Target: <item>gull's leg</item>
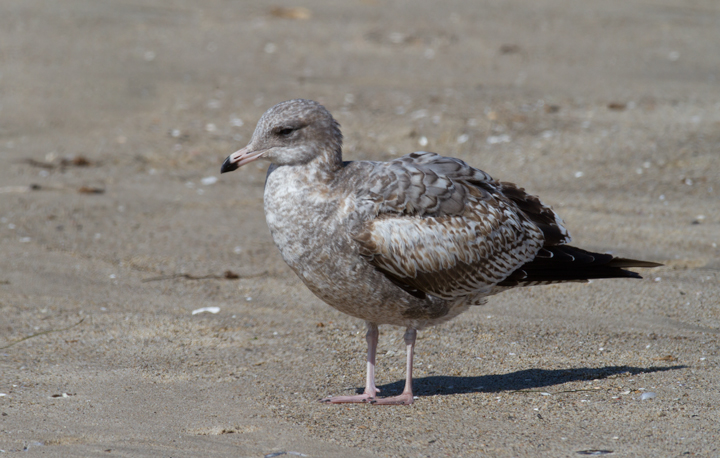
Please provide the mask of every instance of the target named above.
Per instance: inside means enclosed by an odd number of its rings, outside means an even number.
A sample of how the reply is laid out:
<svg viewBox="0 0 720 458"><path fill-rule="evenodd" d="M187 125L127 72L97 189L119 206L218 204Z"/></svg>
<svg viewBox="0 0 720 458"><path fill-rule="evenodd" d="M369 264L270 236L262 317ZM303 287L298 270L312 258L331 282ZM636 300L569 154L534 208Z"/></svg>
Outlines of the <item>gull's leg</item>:
<svg viewBox="0 0 720 458"><path fill-rule="evenodd" d="M367 329L366 340L368 345L367 360L367 371L365 391L362 395L344 396L338 396L322 399L321 402L330 403L364 403L374 401L376 394L380 391L375 385L375 369L376 355L379 333L377 325L373 323L367 322Z"/></svg>
<svg viewBox="0 0 720 458"><path fill-rule="evenodd" d="M375 405L409 405L413 403L412 376L414 349L417 332L414 328L407 328L404 337L407 354L406 379L405 386L403 392L398 396L383 398L379 398L370 401Z"/></svg>

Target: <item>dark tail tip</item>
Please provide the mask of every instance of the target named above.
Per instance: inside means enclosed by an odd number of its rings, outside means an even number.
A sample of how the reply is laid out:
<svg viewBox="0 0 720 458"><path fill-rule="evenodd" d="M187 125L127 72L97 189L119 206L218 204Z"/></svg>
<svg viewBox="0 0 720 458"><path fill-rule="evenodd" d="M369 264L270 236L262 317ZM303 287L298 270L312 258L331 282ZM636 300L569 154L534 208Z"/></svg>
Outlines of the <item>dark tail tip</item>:
<svg viewBox="0 0 720 458"><path fill-rule="evenodd" d="M548 283L571 281L583 281L592 279L613 278L642 278L638 273L624 269L629 268L649 268L658 267L663 264L654 262L623 258L615 258L609 254L591 252L568 245L560 245L556 246L545 246L536 258L522 266L497 285L504 286L515 286L519 284Z"/></svg>

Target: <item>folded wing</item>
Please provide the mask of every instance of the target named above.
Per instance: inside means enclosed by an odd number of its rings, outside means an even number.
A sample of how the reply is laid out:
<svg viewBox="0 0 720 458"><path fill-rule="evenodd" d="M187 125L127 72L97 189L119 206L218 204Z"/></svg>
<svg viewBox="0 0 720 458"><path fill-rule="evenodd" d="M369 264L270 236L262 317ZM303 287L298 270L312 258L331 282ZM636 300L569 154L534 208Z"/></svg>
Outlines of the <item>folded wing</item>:
<svg viewBox="0 0 720 458"><path fill-rule="evenodd" d="M354 237L359 245L360 254L391 280L415 296L430 294L446 299L489 294L494 286L506 278L521 266L533 260L548 238L554 243L564 243L569 237L561 221L550 208L512 184L495 182L489 175L457 159L443 157L433 153L413 153L381 166L374 170L358 198L372 207L373 217L366 220Z"/></svg>

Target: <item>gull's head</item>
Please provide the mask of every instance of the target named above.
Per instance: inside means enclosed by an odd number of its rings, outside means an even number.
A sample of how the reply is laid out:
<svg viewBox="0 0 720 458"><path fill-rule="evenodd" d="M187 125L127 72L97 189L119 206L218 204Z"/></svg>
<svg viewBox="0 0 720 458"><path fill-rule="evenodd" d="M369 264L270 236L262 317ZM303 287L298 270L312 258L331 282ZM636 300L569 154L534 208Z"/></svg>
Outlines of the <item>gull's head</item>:
<svg viewBox="0 0 720 458"><path fill-rule="evenodd" d="M296 99L280 103L269 109L259 120L250 142L247 146L227 157L221 168L221 173L230 172L248 163L261 158L278 165L299 165L306 164L319 157L328 156L328 159L341 161L342 136L339 125L325 108L317 102L303 99Z"/></svg>

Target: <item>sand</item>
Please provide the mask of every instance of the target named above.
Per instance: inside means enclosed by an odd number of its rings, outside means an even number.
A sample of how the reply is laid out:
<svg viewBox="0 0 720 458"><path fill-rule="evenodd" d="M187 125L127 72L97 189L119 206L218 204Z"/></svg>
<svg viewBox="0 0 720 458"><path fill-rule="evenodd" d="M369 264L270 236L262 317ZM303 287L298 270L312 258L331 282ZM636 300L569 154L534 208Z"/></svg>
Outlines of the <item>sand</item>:
<svg viewBox="0 0 720 458"><path fill-rule="evenodd" d="M284 452L316 457L573 456L594 451L612 456L720 456L719 388L720 272L720 7L714 0L645 2L506 1L388 2L377 0L293 3L5 0L0 7L0 394L0 450L31 456L261 457ZM639 270L645 278L528 288L504 293L447 324L420 333L416 353L416 401L411 407L327 406L316 401L328 395L353 393L364 385L364 324L329 308L309 293L279 257L263 221L262 194L265 164L254 163L234 173L218 176L223 158L246 144L260 115L276 102L299 97L316 99L327 106L343 126L346 159L384 160L422 149L459 157L501 179L522 185L559 211L578 246L665 263L663 268ZM385 395L400 392L404 378L403 330L381 327L377 382ZM203 307L219 307L219 313L191 313Z"/></svg>

